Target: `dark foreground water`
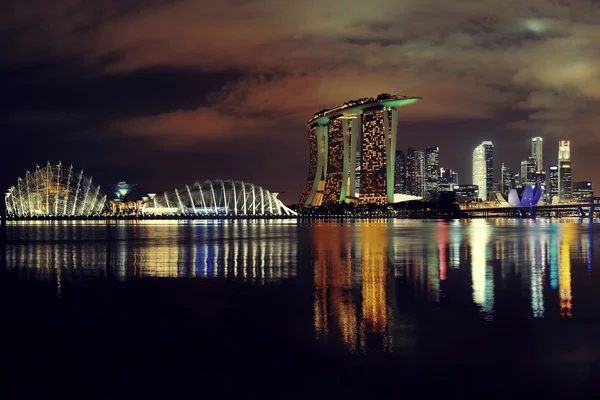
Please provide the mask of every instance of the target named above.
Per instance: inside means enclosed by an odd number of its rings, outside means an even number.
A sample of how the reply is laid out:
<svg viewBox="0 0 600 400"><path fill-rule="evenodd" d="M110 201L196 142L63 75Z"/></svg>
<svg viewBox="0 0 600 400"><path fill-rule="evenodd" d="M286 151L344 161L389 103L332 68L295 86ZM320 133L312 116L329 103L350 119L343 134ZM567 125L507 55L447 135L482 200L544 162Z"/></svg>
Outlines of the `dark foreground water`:
<svg viewBox="0 0 600 400"><path fill-rule="evenodd" d="M0 390L11 398L276 398L280 399L427 398L596 398L600 375L600 250L594 243L600 224L574 221L498 220L457 221L325 222L299 223L292 221L211 221L119 223L9 223L0 229L0 361L3 367Z"/></svg>

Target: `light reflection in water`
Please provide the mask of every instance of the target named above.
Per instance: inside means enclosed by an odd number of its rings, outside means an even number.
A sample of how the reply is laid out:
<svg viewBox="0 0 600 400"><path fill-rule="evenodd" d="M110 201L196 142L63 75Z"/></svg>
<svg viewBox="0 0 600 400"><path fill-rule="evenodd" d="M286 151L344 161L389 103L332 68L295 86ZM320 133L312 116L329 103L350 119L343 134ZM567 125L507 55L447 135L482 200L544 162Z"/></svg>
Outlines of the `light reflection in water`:
<svg viewBox="0 0 600 400"><path fill-rule="evenodd" d="M437 234L437 243L438 251L439 267L438 265L439 272L439 276L441 281L445 281L447 272L447 258L448 236L448 230L449 230L447 222L440 222L437 226L436 232Z"/></svg>
<svg viewBox="0 0 600 400"><path fill-rule="evenodd" d="M593 232L598 230L598 224L556 223L541 220L401 221L386 222L318 223L301 225L272 222L236 222L104 224L54 223L9 225L0 252L2 265L25 279L35 278L51 282L60 297L67 281L109 276L123 280L148 277L241 279L254 283L269 283L297 277L303 272L312 285L314 317L314 330L319 338L338 337L350 351L388 350L401 341L390 333L407 323L394 313L408 308L397 299L402 289L424 304L431 302L442 308L452 299L472 290L472 302L478 306L484 319L497 318L494 308L510 288L507 282L517 282L521 292L510 292L510 296L525 296L532 317L541 318L551 315L578 316L578 301L573 309L572 269L585 268L587 277L592 268L594 255ZM498 266L501 270L495 275L493 266Z"/></svg>
<svg viewBox="0 0 600 400"><path fill-rule="evenodd" d="M488 263L489 259L488 254L489 250L488 243L490 239L490 222L482 219L477 219L470 222L469 231L471 258L471 264L473 297L474 301L480 308L484 316L488 319L493 319L494 290L493 273L492 267Z"/></svg>
<svg viewBox="0 0 600 400"><path fill-rule="evenodd" d="M376 347L384 351L391 351L391 310L388 304L387 293L388 279L387 256L387 226L382 223L370 223L341 226L337 224L319 223L312 226L314 293L314 324L317 337L326 338L332 330L338 331L345 346L351 351L362 351Z"/></svg>
<svg viewBox="0 0 600 400"><path fill-rule="evenodd" d="M35 225L31 231L19 230L31 236L21 238L26 244L11 242L5 245L5 265L8 270L17 270L26 277L59 282L67 276L83 279L101 276L112 276L124 281L130 278L156 277L187 278L200 277L208 278L217 277L242 278L262 283L295 277L298 253L297 240L289 240L284 234L288 231L274 222L232 224L228 226L218 222L209 224L182 224L182 223L102 225L90 226L74 224L70 225L59 223L41 228Z"/></svg>
<svg viewBox="0 0 600 400"><path fill-rule="evenodd" d="M530 278L531 286L530 290L531 292L531 306L534 318L542 318L544 315L543 282L543 278L545 274L545 264L542 258L543 250L541 247L540 237L535 238L531 238L530 248L532 253L531 258L531 274Z"/></svg>
<svg viewBox="0 0 600 400"><path fill-rule="evenodd" d="M360 333L362 350L366 348L366 341L369 335L377 335L381 341L382 349L386 351L391 351L391 311L387 303L387 288L388 284L387 273L387 226L381 223L357 225L362 239L361 244L362 317Z"/></svg>
<svg viewBox="0 0 600 400"><path fill-rule="evenodd" d="M565 224L561 232L559 274L559 284L560 304L561 316L565 318L570 318L572 315L571 278L571 252L570 247L572 243L574 234L574 226L571 224Z"/></svg>

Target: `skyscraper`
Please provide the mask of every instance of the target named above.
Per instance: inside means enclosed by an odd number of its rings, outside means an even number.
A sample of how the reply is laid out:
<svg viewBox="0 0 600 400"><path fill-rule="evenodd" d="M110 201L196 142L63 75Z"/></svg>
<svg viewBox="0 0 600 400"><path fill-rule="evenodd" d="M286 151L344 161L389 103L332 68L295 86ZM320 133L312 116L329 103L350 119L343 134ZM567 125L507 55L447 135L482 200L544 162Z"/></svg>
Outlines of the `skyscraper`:
<svg viewBox="0 0 600 400"><path fill-rule="evenodd" d="M423 181L424 169L424 153L409 146L406 159L406 189L408 194L415 196L423 197L424 179Z"/></svg>
<svg viewBox="0 0 600 400"><path fill-rule="evenodd" d="M550 165L548 168L548 172L546 176L546 203L552 203L554 198L558 196L559 190L558 188L559 184L559 167L556 165Z"/></svg>
<svg viewBox="0 0 600 400"><path fill-rule="evenodd" d="M515 179L514 175L511 170L502 163L502 178L501 185L502 183L501 191L504 196L507 196L509 191L515 187Z"/></svg>
<svg viewBox="0 0 600 400"><path fill-rule="evenodd" d="M473 153L473 184L479 186L478 198L485 202L489 197L491 195L493 182L493 151L494 147L492 141L485 141L476 147Z"/></svg>
<svg viewBox="0 0 600 400"><path fill-rule="evenodd" d="M397 149L395 158L395 162L394 193L397 194L401 194L406 193L406 163L405 154L401 151Z"/></svg>
<svg viewBox="0 0 600 400"><path fill-rule="evenodd" d="M428 147L425 151L425 165L424 178L425 196L431 196L436 194L438 190L439 172L439 147Z"/></svg>
<svg viewBox="0 0 600 400"><path fill-rule="evenodd" d="M536 162L536 158L532 156L525 160L521 161L521 168L520 173L522 187L527 185L532 186L536 186L536 173L537 169Z"/></svg>
<svg viewBox="0 0 600 400"><path fill-rule="evenodd" d="M570 154L570 141L566 140L559 141L558 161L571 161Z"/></svg>
<svg viewBox="0 0 600 400"><path fill-rule="evenodd" d="M566 140L561 140L559 143L558 162L559 172L558 183L558 196L561 201L567 201L571 199L572 195L572 176L571 169L570 146L570 141Z"/></svg>
<svg viewBox="0 0 600 400"><path fill-rule="evenodd" d="M393 202L395 183L395 171L396 137L398 125L398 108L421 100L421 98L381 94L375 98L366 98L350 101L338 107L318 112L308 121L310 154L309 174L300 199L301 203L308 206L317 206L345 202L348 198L363 203L385 204Z"/></svg>
<svg viewBox="0 0 600 400"><path fill-rule="evenodd" d="M451 169L440 168L438 186L438 191L447 191L451 192L454 190L454 186L458 185L458 174Z"/></svg>
<svg viewBox="0 0 600 400"><path fill-rule="evenodd" d="M591 203L593 200L594 195L593 191L592 182L590 181L583 181L579 182L573 182L573 200L578 202Z"/></svg>
<svg viewBox="0 0 600 400"><path fill-rule="evenodd" d="M539 172L544 171L543 164L543 140L540 136L532 138L532 143L531 156L535 159L536 163L536 171Z"/></svg>

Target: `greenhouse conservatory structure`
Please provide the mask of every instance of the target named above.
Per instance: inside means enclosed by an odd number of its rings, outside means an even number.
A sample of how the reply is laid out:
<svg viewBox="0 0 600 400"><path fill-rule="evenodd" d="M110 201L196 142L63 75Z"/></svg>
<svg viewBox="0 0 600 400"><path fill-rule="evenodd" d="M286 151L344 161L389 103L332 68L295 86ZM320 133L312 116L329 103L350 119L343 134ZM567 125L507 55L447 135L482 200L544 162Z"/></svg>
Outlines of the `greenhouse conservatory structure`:
<svg viewBox="0 0 600 400"><path fill-rule="evenodd" d="M49 161L45 167L36 166L34 172L26 171L25 177L19 178L15 186L9 188L5 195L6 214L10 217L42 217L46 216L71 217L93 216L102 213L106 200L106 195L100 191L100 187L93 184L92 179L85 176L82 171L76 171L72 165L64 166L60 162L56 165L51 165Z"/></svg>
<svg viewBox="0 0 600 400"><path fill-rule="evenodd" d="M259 186L246 182L226 180L219 180L213 181L208 180L201 182L197 182L180 189L155 195L150 194L142 209L144 215L172 215L195 216L266 216L297 215L294 211L285 206L277 197L277 193L273 193Z"/></svg>

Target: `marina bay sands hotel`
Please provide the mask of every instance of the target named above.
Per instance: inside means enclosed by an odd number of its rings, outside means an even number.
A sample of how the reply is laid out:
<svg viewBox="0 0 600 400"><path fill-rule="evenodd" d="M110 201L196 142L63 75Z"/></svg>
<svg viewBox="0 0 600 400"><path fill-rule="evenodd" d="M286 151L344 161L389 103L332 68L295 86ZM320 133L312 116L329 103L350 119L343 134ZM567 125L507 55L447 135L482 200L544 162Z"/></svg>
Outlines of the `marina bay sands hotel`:
<svg viewBox="0 0 600 400"><path fill-rule="evenodd" d="M381 94L375 98L365 98L351 101L332 109L319 111L307 124L310 144L310 160L308 177L299 202L306 206L316 206L347 202L385 204L394 202L394 187L396 140L398 125L398 108L420 101L421 97L410 97L385 94Z"/></svg>

